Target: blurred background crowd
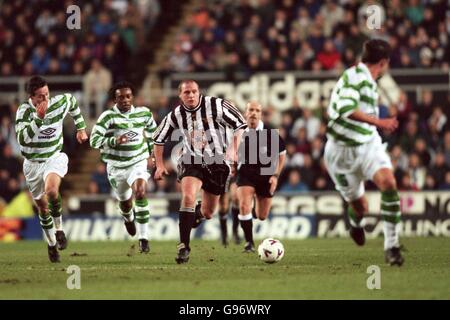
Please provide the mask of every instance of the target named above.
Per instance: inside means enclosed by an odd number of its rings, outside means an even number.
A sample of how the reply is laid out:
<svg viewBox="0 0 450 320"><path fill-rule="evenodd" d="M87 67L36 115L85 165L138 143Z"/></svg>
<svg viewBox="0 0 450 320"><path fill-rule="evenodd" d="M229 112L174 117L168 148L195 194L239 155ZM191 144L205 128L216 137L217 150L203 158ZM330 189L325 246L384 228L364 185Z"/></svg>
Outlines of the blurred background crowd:
<svg viewBox="0 0 450 320"><path fill-rule="evenodd" d="M172 44L172 49L158 70L160 78L175 72L198 72L221 71L232 81L236 72L246 72L249 76L259 71L326 70L340 71L354 64L366 39L380 37L388 40L394 49L390 68L439 68L449 71L450 44L450 12L445 1L395 0L381 2L381 30L371 30L366 27L366 8L375 1L259 0L242 0L238 1L196 1L195 12L186 19ZM83 77L83 100L79 104L101 106L93 115L98 115L103 108L111 105L107 98L107 92L113 82L126 79L130 68L143 68L132 62L143 54L140 48L158 31L155 26L162 13L160 0L133 0L75 1L82 9L81 29L74 33L68 32L66 25L66 8L74 1L17 1L0 1L0 77L40 75L78 75ZM425 90L417 101L402 91L399 104L380 105L380 117L397 116L400 123L399 129L391 135L382 134L393 162L400 190L450 190L450 93L445 102L437 103L432 91ZM314 190L335 190L323 164L323 150L326 139L325 106L321 105L313 110L302 108L302 101L296 101L289 110L276 115L282 122L276 125L287 144L287 162L278 187L279 191L304 192ZM6 204L26 188L21 165L22 161L14 130L15 114L20 101L0 104L0 197ZM104 165L99 163L90 178L86 193L110 194L110 190ZM75 160L86 147L76 146L74 127L69 125L65 130L65 151ZM177 103L167 97L162 97L150 107L158 123ZM173 173L167 180L157 183L150 181L149 191L162 194L179 190ZM274 115L280 112L270 106L265 106L264 121L273 124ZM165 152L168 166L174 169L169 148ZM146 104L139 95L135 105Z"/></svg>
<svg viewBox="0 0 450 320"><path fill-rule="evenodd" d="M258 71L325 70L341 70L354 64L365 40L374 37L382 38L389 42L394 49L391 61L391 68L426 68L431 67L448 68L450 52L448 36L450 29L450 25L447 19L447 1L394 0L381 2L385 5L379 7L381 28L372 30L366 27L368 6L381 3L376 1L364 1L306 0L302 1L286 0L275 1L267 0L259 0L256 7L251 0L239 1L205 1L188 20L173 48L173 53L169 58L165 67L165 72L210 71L225 71L232 79L234 71L242 71L251 74Z"/></svg>

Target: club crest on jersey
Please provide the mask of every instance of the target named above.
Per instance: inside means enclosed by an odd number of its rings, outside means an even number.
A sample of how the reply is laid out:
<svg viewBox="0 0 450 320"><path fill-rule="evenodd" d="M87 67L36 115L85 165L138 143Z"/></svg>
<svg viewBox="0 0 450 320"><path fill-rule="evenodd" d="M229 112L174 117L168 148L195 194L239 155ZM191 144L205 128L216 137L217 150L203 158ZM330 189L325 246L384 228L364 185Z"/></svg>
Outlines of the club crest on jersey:
<svg viewBox="0 0 450 320"><path fill-rule="evenodd" d="M200 130L193 130L190 135L190 143L197 149L201 149L205 147L208 143L208 140L204 131Z"/></svg>

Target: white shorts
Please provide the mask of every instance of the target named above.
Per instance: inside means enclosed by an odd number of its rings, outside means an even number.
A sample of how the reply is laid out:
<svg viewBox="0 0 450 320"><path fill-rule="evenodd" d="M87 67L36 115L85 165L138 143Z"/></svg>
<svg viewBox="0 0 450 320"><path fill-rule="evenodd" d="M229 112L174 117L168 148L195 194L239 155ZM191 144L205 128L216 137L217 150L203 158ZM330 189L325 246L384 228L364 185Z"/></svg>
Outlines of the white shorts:
<svg viewBox="0 0 450 320"><path fill-rule="evenodd" d="M65 153L61 152L56 154L46 161L44 162L38 162L30 161L26 159L23 164L23 170L26 182L29 189L32 195L33 199L37 200L41 199L45 192L45 181L49 173L55 173L62 178L67 174L68 168L68 157Z"/></svg>
<svg viewBox="0 0 450 320"><path fill-rule="evenodd" d="M372 142L356 147L350 147L338 145L333 140L328 140L325 147L324 156L324 161L330 176L335 184L336 188L347 202L356 200L363 196L365 190L364 185L364 181L369 180L373 180L373 177L377 171L383 168L392 169L392 164L389 156L386 151L386 147L383 145L380 137L375 137Z"/></svg>
<svg viewBox="0 0 450 320"><path fill-rule="evenodd" d="M119 201L125 201L130 199L132 195L132 191L131 187L134 182L138 179L143 179L147 182L150 177L150 175L147 169L147 159L140 162L129 167L124 169L111 166L107 166L108 179L111 185L113 190L116 197Z"/></svg>

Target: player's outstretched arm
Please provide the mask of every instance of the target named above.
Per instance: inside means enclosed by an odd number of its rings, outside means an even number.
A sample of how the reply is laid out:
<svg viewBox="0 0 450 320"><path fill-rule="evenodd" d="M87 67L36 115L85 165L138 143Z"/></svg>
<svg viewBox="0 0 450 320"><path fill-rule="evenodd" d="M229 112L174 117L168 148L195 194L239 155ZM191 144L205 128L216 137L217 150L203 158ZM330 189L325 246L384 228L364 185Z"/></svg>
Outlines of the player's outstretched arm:
<svg viewBox="0 0 450 320"><path fill-rule="evenodd" d="M157 128L157 126L156 121L155 121L151 112L150 110L149 112L149 117L145 127L145 135L149 153L152 154L154 146L153 135Z"/></svg>
<svg viewBox="0 0 450 320"><path fill-rule="evenodd" d="M117 140L122 140L120 138L118 139L115 137L106 137L106 132L109 125L109 118L106 111L99 118L97 122L93 128L90 137L90 146L96 149L100 149L107 145L110 147L114 147L117 143Z"/></svg>
<svg viewBox="0 0 450 320"><path fill-rule="evenodd" d="M86 124L82 115L78 103L76 99L73 95L69 94L66 94L68 100L67 100L69 104L69 113L72 117L74 121L77 131L85 130L86 129ZM86 139L82 141L87 141L87 133L85 137ZM85 136L80 133L80 139L83 135L83 137ZM77 141L78 139L78 132L77 134ZM82 143L80 141L80 140L78 142ZM86 133L85 131L83 132Z"/></svg>
<svg viewBox="0 0 450 320"><path fill-rule="evenodd" d="M166 168L165 169L164 161L163 157L164 145L156 144L154 148L154 153L156 165L156 169L155 174L154 176L155 180L159 180L163 179L163 175L168 175L168 172Z"/></svg>
<svg viewBox="0 0 450 320"><path fill-rule="evenodd" d="M383 130L387 130L388 132L392 132L397 129L398 125L398 122L396 118L389 118L383 119L375 118L364 113L358 110L355 110L349 117L350 119L367 123L375 126Z"/></svg>
<svg viewBox="0 0 450 320"><path fill-rule="evenodd" d="M277 167L274 176L273 174L269 180L270 185L270 189L269 192L273 195L276 189L278 184L278 180L285 163L286 155L286 151L284 151L279 154Z"/></svg>

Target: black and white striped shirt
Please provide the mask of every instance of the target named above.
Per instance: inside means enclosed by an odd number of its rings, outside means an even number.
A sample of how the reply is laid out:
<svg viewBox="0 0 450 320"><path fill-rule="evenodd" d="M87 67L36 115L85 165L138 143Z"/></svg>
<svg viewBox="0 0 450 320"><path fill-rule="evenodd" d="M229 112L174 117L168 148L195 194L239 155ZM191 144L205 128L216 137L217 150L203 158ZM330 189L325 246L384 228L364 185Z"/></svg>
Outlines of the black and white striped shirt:
<svg viewBox="0 0 450 320"><path fill-rule="evenodd" d="M200 96L199 104L195 108L191 109L182 104L178 106L165 117L153 134L154 144L159 145L163 145L170 138L174 141L179 141L180 136L183 141L183 155L187 155L202 162L211 163L210 161L217 163L218 159L223 159L227 149L229 139L226 128L228 127L235 131L239 129L245 129L247 126L246 121L238 109L229 102L220 98L205 96Z"/></svg>

